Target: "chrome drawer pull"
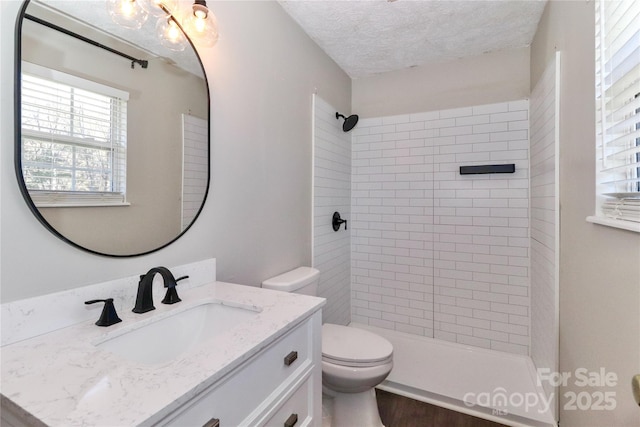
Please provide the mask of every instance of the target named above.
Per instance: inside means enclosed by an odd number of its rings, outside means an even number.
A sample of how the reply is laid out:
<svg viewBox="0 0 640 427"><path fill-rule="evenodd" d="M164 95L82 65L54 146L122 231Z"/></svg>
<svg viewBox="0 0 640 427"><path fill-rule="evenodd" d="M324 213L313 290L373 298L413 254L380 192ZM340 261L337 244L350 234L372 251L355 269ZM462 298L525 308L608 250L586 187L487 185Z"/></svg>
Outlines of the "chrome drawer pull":
<svg viewBox="0 0 640 427"><path fill-rule="evenodd" d="M297 351L291 351L284 359L284 364L287 366L289 366L297 359L298 355Z"/></svg>
<svg viewBox="0 0 640 427"><path fill-rule="evenodd" d="M204 427L219 427L220 425L220 420L215 418L213 418L211 419L202 426Z"/></svg>
<svg viewBox="0 0 640 427"><path fill-rule="evenodd" d="M284 427L292 427L297 423L298 419L298 415L296 414L291 414L284 424Z"/></svg>

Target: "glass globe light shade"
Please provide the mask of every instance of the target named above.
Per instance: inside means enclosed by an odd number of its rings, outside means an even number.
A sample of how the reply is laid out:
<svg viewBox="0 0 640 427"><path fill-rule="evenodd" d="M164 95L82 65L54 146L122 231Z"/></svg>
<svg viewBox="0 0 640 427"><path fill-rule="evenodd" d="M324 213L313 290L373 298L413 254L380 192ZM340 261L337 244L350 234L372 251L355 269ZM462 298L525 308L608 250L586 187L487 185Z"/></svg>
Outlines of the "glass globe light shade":
<svg viewBox="0 0 640 427"><path fill-rule="evenodd" d="M172 17L166 16L158 19L156 26L156 33L160 40L162 45L173 51L183 51L188 43L184 34Z"/></svg>
<svg viewBox="0 0 640 427"><path fill-rule="evenodd" d="M135 0L107 0L107 8L112 20L120 26L131 29L140 29L146 21L148 17L148 13L141 7L139 1Z"/></svg>
<svg viewBox="0 0 640 427"><path fill-rule="evenodd" d="M157 17L163 17L167 15L167 11L170 13L175 13L177 10L177 0L137 0L142 8L152 16Z"/></svg>
<svg viewBox="0 0 640 427"><path fill-rule="evenodd" d="M199 0L194 3L190 12L188 13L183 22L183 27L196 46L211 47L215 45L218 39L217 22L215 16L207 7L205 1Z"/></svg>

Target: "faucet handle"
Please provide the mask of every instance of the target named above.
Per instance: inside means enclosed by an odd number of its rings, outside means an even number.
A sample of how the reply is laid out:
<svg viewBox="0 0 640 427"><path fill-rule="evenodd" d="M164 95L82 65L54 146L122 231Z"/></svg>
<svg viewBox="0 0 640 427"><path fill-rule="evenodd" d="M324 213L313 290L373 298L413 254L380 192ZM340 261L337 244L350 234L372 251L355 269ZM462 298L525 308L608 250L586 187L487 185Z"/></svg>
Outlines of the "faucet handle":
<svg viewBox="0 0 640 427"><path fill-rule="evenodd" d="M168 284L166 293L164 298L161 302L164 304L174 304L181 301L177 293L176 287L178 281L189 278L188 274L187 276L183 276L179 278L175 279L175 283L171 284Z"/></svg>
<svg viewBox="0 0 640 427"><path fill-rule="evenodd" d="M341 219L341 217L340 213L336 211L333 215L332 218L332 226L333 230L337 232L342 224L344 223L345 225L345 230L347 230L347 220Z"/></svg>
<svg viewBox="0 0 640 427"><path fill-rule="evenodd" d="M87 305L101 302L105 303L101 314L99 319L94 323L98 326L110 326L114 324L118 323L122 321L118 316L113 303L113 298L109 298L107 299L100 299L85 301L86 306Z"/></svg>

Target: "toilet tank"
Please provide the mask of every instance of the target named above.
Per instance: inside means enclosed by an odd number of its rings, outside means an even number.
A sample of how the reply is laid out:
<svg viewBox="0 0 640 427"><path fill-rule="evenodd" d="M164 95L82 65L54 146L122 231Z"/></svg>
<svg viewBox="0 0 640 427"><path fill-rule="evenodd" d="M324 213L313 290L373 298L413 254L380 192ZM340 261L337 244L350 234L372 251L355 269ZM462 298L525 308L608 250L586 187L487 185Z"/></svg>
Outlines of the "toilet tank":
<svg viewBox="0 0 640 427"><path fill-rule="evenodd" d="M319 278L319 270L311 267L299 267L295 269L266 280L262 282L262 288L276 290L287 292L292 292L300 294L315 296L317 295L317 289Z"/></svg>

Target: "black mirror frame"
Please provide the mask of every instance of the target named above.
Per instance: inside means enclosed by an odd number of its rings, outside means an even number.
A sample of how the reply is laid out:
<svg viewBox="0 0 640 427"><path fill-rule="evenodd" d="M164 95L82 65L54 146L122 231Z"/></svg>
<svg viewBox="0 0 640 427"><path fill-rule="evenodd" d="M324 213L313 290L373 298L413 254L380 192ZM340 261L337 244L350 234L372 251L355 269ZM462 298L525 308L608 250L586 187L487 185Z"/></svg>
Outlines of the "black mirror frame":
<svg viewBox="0 0 640 427"><path fill-rule="evenodd" d="M200 56L192 41L180 25L178 25L188 41L198 60L202 69L207 93L207 129L208 139L207 144L208 148L207 155L207 183L203 199L200 208L189 225L174 238L168 242L151 250L132 254L112 254L96 251L83 246L69 239L56 230L43 216L35 205L27 189L22 170L22 135L21 128L22 118L21 93L22 25L27 7L31 0L25 0L19 11L16 22L15 32L14 73L14 163L16 176L21 193L30 210L38 220L47 230L66 243L76 248L95 255L117 258L128 258L146 255L160 250L172 244L186 233L198 219L207 200L210 187L211 163L211 103L209 86L206 72Z"/></svg>

